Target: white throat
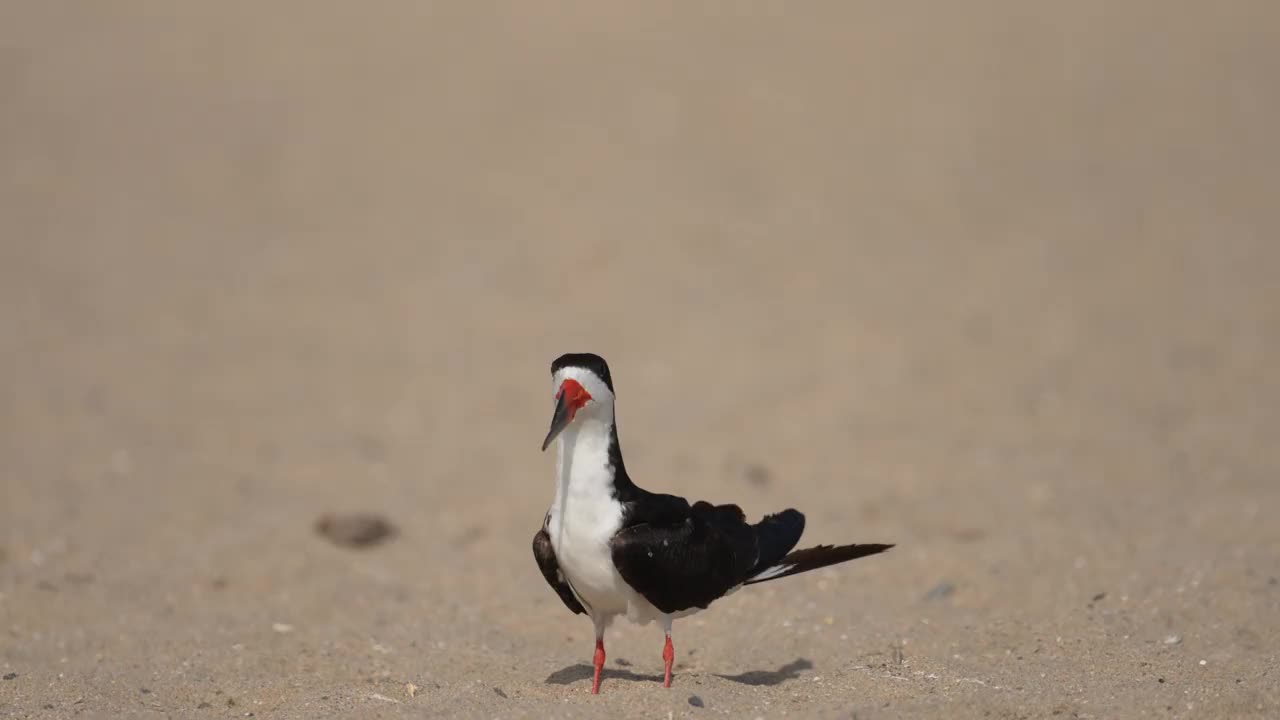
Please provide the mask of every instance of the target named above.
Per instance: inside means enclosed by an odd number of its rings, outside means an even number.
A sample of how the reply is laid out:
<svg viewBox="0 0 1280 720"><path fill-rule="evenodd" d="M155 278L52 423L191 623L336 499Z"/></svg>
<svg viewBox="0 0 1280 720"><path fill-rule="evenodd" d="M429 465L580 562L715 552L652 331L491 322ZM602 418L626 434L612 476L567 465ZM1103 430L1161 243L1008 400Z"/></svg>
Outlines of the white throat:
<svg viewBox="0 0 1280 720"><path fill-rule="evenodd" d="M609 448L611 437L611 423L595 417L581 419L565 429L557 440L558 448L556 492L552 507L552 522L559 526L552 534L553 538L566 532L590 531L591 527L597 525L596 518L612 525L606 517L613 514L610 510L621 508L613 496L614 471L609 462Z"/></svg>

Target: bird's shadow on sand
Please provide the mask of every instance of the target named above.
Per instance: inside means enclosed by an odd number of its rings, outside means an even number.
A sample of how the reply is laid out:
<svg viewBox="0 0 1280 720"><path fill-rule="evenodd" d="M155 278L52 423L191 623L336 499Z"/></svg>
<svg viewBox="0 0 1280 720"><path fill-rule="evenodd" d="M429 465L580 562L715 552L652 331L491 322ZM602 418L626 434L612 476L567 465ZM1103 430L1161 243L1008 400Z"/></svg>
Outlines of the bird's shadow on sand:
<svg viewBox="0 0 1280 720"><path fill-rule="evenodd" d="M547 684L566 685L579 681L592 679L594 675L594 667L584 663L578 663L558 670L550 674L543 683ZM615 667L606 667L602 673L602 682L610 680L618 680L652 682L662 682L664 678L660 675L646 675Z"/></svg>
<svg viewBox="0 0 1280 720"><path fill-rule="evenodd" d="M745 672L737 675L715 675L720 678L745 685L760 686L775 686L798 678L802 672L814 668L813 663L809 659L799 658L774 670L758 670ZM544 680L546 684L566 685L579 681L590 680L595 672L592 666L584 663L578 663L553 672ZM634 682L660 682L664 679L662 675L641 674L615 667L606 667L602 674L602 681L613 680L622 680Z"/></svg>
<svg viewBox="0 0 1280 720"><path fill-rule="evenodd" d="M775 686L798 678L801 672L811 669L815 666L810 660L803 658L798 658L772 671L764 670L749 671L736 675L716 675L721 678L745 685L760 686Z"/></svg>

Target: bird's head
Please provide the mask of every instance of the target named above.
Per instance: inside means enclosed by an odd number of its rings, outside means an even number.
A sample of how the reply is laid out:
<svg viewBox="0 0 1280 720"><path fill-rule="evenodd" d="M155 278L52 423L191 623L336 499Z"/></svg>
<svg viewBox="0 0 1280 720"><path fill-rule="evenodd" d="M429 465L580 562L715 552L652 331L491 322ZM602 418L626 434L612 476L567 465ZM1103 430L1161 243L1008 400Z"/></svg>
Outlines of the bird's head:
<svg viewBox="0 0 1280 720"><path fill-rule="evenodd" d="M611 376L607 363L600 356L588 353L572 353L560 356L552 364L551 369L555 406L550 428L542 446L544 451L565 429L574 424L593 421L607 424L613 421L614 394Z"/></svg>

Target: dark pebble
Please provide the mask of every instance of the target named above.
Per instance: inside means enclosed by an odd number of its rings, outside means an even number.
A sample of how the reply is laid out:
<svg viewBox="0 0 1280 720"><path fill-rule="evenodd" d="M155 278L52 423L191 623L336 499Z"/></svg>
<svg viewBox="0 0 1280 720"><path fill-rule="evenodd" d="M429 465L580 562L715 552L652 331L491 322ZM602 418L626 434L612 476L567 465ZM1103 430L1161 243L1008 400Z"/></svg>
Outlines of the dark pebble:
<svg viewBox="0 0 1280 720"><path fill-rule="evenodd" d="M950 582L944 581L936 585L924 595L924 601L935 601L944 599L951 596L955 592L956 588L954 584Z"/></svg>
<svg viewBox="0 0 1280 720"><path fill-rule="evenodd" d="M392 537L395 533L395 528L387 519L377 515L354 513L352 514L328 514L320 518L315 525L315 531L338 546L360 548L374 546Z"/></svg>
<svg viewBox="0 0 1280 720"><path fill-rule="evenodd" d="M1107 596L1107 592L1099 592L1092 597L1091 602L1096 603L1102 601Z"/></svg>
<svg viewBox="0 0 1280 720"><path fill-rule="evenodd" d="M504 699L507 699L508 697L504 691L500 688L494 686L493 690L495 694Z"/></svg>
<svg viewBox="0 0 1280 720"><path fill-rule="evenodd" d="M1162 677L1160 678L1158 678L1158 683L1163 684L1167 681Z"/></svg>
<svg viewBox="0 0 1280 720"><path fill-rule="evenodd" d="M3 676L3 680L12 680L18 677L18 674L15 672L9 672Z"/></svg>
<svg viewBox="0 0 1280 720"><path fill-rule="evenodd" d="M54 705L52 704L45 704L42 709L50 710L54 709Z"/></svg>
<svg viewBox="0 0 1280 720"><path fill-rule="evenodd" d="M140 688L140 692L143 694L151 694L152 691L150 689L143 687L144 688Z"/></svg>
<svg viewBox="0 0 1280 720"><path fill-rule="evenodd" d="M688 698L688 702L691 706L700 708L704 707L704 702L698 695L693 695Z"/></svg>
<svg viewBox="0 0 1280 720"><path fill-rule="evenodd" d="M207 709L211 707L211 704L208 702L202 702L197 705L197 709Z"/></svg>
<svg viewBox="0 0 1280 720"><path fill-rule="evenodd" d="M747 482L755 486L762 487L769 484L771 477L770 471L762 465L753 463L746 466L743 471L743 475Z"/></svg>
<svg viewBox="0 0 1280 720"><path fill-rule="evenodd" d="M615 665L622 667L628 667L632 666L632 662L622 658L620 658L615 661Z"/></svg>

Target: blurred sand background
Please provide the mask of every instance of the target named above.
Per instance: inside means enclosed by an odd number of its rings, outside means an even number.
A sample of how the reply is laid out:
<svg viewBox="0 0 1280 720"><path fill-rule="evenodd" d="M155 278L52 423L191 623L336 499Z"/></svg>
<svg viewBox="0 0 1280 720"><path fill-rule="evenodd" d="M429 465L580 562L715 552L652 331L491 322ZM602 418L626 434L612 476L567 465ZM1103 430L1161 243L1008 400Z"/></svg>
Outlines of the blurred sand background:
<svg viewBox="0 0 1280 720"><path fill-rule="evenodd" d="M640 717L1274 718L1280 715L1280 442L1280 140L1280 10L1271 2L885 3L14 2L0 5L0 669L0 717ZM614 626L603 695L589 697L590 622L569 614L539 577L528 546L551 498L553 457L537 452L551 412L548 363L563 351L598 351L613 365L627 465L642 486L740 505L752 516L793 505L809 515L806 542L896 541L888 555L741 592L676 627L677 685L661 689L660 629ZM389 543L359 551L334 546L312 530L324 512L380 512L401 530Z"/></svg>

